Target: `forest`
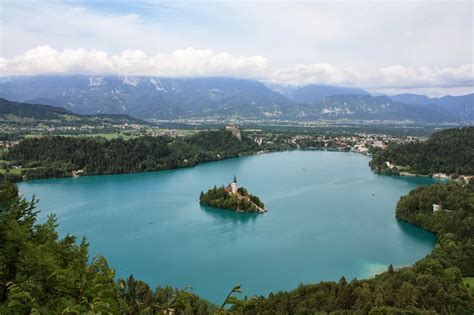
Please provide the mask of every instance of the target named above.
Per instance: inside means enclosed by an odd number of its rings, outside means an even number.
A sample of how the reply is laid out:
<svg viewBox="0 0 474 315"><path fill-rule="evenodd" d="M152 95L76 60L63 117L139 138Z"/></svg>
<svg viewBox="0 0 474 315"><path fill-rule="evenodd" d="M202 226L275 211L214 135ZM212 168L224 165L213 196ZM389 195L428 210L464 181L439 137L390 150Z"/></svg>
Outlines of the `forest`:
<svg viewBox="0 0 474 315"><path fill-rule="evenodd" d="M426 142L399 144L391 144L384 150L378 151L374 155L370 165L374 171L390 175L398 175L400 171L405 170L415 174L426 175L437 173L472 175L474 174L474 127L468 127L459 129L448 129L434 133ZM397 166L391 170L384 162L390 162Z"/></svg>
<svg viewBox="0 0 474 315"><path fill-rule="evenodd" d="M218 187L215 186L206 192L201 192L200 197L200 203L217 208L233 210L233 211L252 212L259 212L259 209L254 205L256 205L264 210L264 204L259 197L251 194L243 187L238 187L238 195L229 194L226 190L224 186Z"/></svg>
<svg viewBox="0 0 474 315"><path fill-rule="evenodd" d="M175 138L165 136L157 137L146 136L127 140L121 139L106 140L101 138L77 137L51 137L29 138L22 141L7 152L4 158L12 165L21 168L24 179L63 177L70 176L72 171L82 169L84 175L108 174L164 170L192 166L204 162L218 160L257 152L258 145L249 138L244 136L241 141L233 137L230 132L222 129L217 131L204 131L187 137Z"/></svg>

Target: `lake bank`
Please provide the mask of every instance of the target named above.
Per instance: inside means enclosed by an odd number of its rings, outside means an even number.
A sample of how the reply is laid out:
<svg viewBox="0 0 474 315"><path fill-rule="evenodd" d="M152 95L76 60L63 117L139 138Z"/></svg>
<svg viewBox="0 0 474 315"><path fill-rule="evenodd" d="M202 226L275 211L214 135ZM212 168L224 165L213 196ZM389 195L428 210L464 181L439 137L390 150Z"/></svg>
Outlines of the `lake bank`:
<svg viewBox="0 0 474 315"><path fill-rule="evenodd" d="M413 263L430 252L436 240L433 235L415 227L403 227L394 217L394 208L399 197L416 186L433 183L431 178L397 178L375 175L367 166L369 158L360 154L317 151L287 151L201 164L195 167L157 172L27 181L19 183L19 189L27 196L38 195L40 208L56 212L61 234L86 235L91 245L91 255L98 253L105 255L116 269L119 276L125 277L131 273L153 285L166 284L180 288L192 284L196 293L212 301L221 301L226 289L238 283L242 284L246 294L266 294L271 291L292 289L301 282L312 283L324 280L338 280L343 274L348 279L365 276L370 265L390 265L401 266ZM218 182L226 182L235 172L241 183L260 196L271 210L264 216L241 214L200 206L197 193ZM282 276L280 270L288 270ZM51 212L42 213L43 218Z"/></svg>

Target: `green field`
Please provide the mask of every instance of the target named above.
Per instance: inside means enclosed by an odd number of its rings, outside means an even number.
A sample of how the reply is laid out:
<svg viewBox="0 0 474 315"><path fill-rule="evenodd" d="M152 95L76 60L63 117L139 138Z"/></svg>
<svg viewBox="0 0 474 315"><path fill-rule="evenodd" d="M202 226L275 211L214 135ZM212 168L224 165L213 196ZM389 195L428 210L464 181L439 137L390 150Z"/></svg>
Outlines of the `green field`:
<svg viewBox="0 0 474 315"><path fill-rule="evenodd" d="M0 175L3 174L8 173L14 175L22 175L22 174L24 171L34 169L32 168L13 168L10 163L9 161L0 159ZM8 170L7 168L8 166Z"/></svg>
<svg viewBox="0 0 474 315"><path fill-rule="evenodd" d="M24 169L20 168L11 168L10 170L9 168L9 173L15 175L20 175L22 174L22 170ZM0 174L3 174L7 172L7 170L5 169L0 169Z"/></svg>

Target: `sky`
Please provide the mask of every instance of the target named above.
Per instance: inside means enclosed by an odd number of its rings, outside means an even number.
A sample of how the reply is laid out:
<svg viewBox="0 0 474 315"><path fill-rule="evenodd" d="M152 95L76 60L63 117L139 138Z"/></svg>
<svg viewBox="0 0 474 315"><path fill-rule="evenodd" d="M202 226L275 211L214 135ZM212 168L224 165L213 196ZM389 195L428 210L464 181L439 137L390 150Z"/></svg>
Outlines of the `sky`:
<svg viewBox="0 0 474 315"><path fill-rule="evenodd" d="M270 82L301 85L311 83L362 87L374 93L394 94L403 92L428 94L432 96L459 95L474 92L474 39L473 35L474 1L312 1L169 1L104 1L0 0L0 75L65 74L75 73L168 76L227 76L256 79Z"/></svg>

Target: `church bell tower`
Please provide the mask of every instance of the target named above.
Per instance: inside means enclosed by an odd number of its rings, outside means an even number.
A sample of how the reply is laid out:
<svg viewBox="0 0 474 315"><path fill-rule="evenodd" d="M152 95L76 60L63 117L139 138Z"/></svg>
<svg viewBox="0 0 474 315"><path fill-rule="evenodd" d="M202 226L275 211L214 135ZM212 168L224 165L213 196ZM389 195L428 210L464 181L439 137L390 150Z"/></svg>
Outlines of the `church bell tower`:
<svg viewBox="0 0 474 315"><path fill-rule="evenodd" d="M236 194L237 192L238 187L236 177L234 174L234 179L231 185L232 190L232 194Z"/></svg>

